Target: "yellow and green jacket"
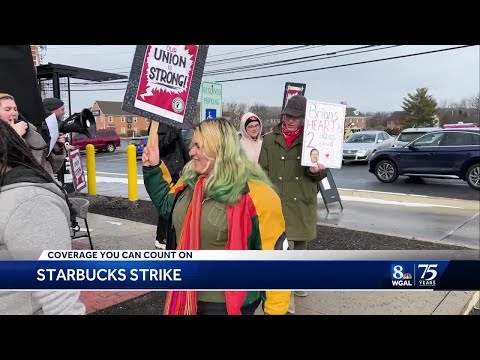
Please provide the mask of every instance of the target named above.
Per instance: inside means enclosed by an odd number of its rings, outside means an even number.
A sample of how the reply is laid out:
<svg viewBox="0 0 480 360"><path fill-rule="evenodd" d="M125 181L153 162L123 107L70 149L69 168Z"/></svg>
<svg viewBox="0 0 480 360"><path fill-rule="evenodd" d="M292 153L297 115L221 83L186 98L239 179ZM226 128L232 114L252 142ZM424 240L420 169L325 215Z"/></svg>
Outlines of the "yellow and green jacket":
<svg viewBox="0 0 480 360"><path fill-rule="evenodd" d="M231 206L227 206L228 239L225 250L284 250L288 248L285 232L285 224L280 199L271 187L263 183L248 180L243 194L238 202ZM185 188L181 178L177 183L173 184L168 170L162 161L159 167L143 167L144 183L147 191L160 216L169 221L169 234L167 240L167 249L176 249L176 236L171 224L171 215L175 206L175 201ZM268 314L286 314L290 299L290 291L226 291L225 295L228 314L241 314L241 307L252 303L261 298L265 301L263 310Z"/></svg>

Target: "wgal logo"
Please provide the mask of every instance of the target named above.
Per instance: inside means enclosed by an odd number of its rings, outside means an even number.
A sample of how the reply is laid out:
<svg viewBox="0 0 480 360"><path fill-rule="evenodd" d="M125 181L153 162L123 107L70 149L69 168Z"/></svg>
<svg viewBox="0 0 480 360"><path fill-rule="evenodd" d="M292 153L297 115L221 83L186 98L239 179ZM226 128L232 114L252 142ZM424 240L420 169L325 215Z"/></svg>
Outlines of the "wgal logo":
<svg viewBox="0 0 480 360"><path fill-rule="evenodd" d="M410 272L408 272L407 266L403 265L395 264L396 265L392 265L392 286L399 287L413 287L412 276Z"/></svg>

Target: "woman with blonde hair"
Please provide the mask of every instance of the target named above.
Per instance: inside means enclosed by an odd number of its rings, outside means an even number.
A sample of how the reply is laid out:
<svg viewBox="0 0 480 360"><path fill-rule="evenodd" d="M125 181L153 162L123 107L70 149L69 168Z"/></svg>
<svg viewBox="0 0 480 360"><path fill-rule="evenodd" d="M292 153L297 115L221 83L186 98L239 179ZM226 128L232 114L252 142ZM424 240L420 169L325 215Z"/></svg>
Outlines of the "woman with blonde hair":
<svg viewBox="0 0 480 360"><path fill-rule="evenodd" d="M160 161L158 138L154 138L152 146L144 150L142 158L144 166L143 170L145 187L160 215L170 222L166 249L191 250L281 250L286 248L285 225L280 200L271 186L271 182L257 163L249 159L241 148L236 130L224 117L204 121L195 127L189 153L191 159L184 168L181 177L176 184L170 186L170 174L164 163ZM164 313L171 315L227 315L252 315L262 300L265 300L264 311L268 314L285 314L288 308L290 291L170 291L167 295Z"/></svg>
<svg viewBox="0 0 480 360"><path fill-rule="evenodd" d="M5 93L0 93L0 119L12 126L15 130L25 141L28 145L35 159L52 177L60 170L64 163L66 155L65 144L65 135L60 136L50 153L49 152L49 147L34 125L25 119L21 118L17 106L15 99L12 95Z"/></svg>

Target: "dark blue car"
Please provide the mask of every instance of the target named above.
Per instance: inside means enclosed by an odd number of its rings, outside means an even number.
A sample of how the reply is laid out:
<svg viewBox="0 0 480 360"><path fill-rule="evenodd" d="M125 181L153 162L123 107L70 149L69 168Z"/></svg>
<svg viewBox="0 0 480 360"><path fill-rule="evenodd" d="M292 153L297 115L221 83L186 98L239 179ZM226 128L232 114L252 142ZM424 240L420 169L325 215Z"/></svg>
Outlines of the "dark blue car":
<svg viewBox="0 0 480 360"><path fill-rule="evenodd" d="M136 146L136 154L137 158L142 156L144 148L146 147L148 139L148 136L141 136L143 137L138 137L132 138L131 142L130 143Z"/></svg>
<svg viewBox="0 0 480 360"><path fill-rule="evenodd" d="M377 151L369 162L369 172L374 173L380 182L389 183L395 181L400 174L412 177L458 178L466 181L472 189L480 190L480 128L470 129L445 129L428 133L413 141L403 147Z"/></svg>

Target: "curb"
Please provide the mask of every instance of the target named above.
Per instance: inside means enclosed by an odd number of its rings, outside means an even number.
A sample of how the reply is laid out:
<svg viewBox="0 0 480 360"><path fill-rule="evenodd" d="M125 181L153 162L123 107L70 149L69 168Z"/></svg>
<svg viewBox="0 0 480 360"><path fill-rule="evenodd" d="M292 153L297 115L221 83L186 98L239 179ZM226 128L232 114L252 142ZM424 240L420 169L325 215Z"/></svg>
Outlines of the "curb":
<svg viewBox="0 0 480 360"><path fill-rule="evenodd" d="M466 304L461 313L461 315L469 315L472 310L476 304L480 301L480 291L477 291L473 293L468 303Z"/></svg>
<svg viewBox="0 0 480 360"><path fill-rule="evenodd" d="M322 226L349 230L353 231L362 232L398 238L407 240L420 241L436 244L454 246L460 247L464 250L474 250L478 251L480 249L477 247L471 246L463 244L464 245L460 245L456 243L449 243L442 240L437 240L424 237L410 237L402 235L393 232L381 231L376 231L361 229L352 226L327 223L321 222L317 220L316 226Z"/></svg>
<svg viewBox="0 0 480 360"><path fill-rule="evenodd" d="M478 300L480 295L480 291L449 291L448 293L431 315L468 315L471 311L475 305Z"/></svg>
<svg viewBox="0 0 480 360"><path fill-rule="evenodd" d="M426 203L439 206L445 206L468 210L480 211L480 201L455 199L451 198L435 197L420 195L396 193L391 193L374 191L350 189L341 189L340 187L339 192L340 196L348 196L360 198L380 199L385 200L401 202L420 203Z"/></svg>

